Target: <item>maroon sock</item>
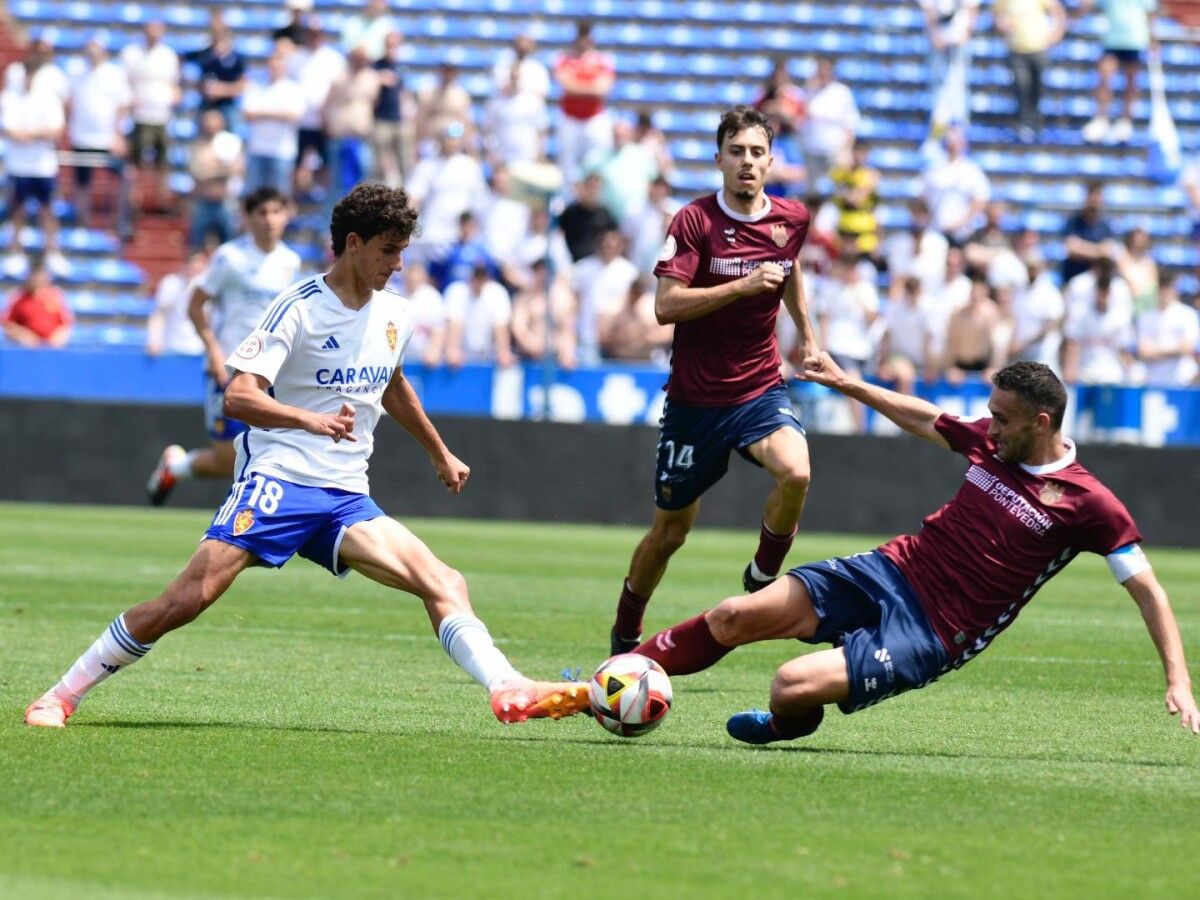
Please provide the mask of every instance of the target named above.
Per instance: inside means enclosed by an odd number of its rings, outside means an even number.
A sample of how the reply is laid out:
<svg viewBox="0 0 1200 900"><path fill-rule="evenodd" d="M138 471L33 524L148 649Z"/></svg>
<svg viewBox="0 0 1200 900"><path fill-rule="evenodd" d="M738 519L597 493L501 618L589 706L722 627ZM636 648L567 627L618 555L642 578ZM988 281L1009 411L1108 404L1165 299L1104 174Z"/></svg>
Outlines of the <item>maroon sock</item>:
<svg viewBox="0 0 1200 900"><path fill-rule="evenodd" d="M789 740L810 735L815 732L822 722L824 715L824 706L819 706L794 716L782 716L773 712L770 722L772 730L781 738Z"/></svg>
<svg viewBox="0 0 1200 900"><path fill-rule="evenodd" d="M761 526L759 545L754 558L754 562L759 571L768 576L774 576L778 574L784 559L792 544L798 529L794 528L787 536L778 535L769 529L764 521Z"/></svg>
<svg viewBox="0 0 1200 900"><path fill-rule="evenodd" d="M634 593L626 579L621 593L617 609L614 631L618 637L628 639L636 639L641 637L643 616L650 598Z"/></svg>
<svg viewBox="0 0 1200 900"><path fill-rule="evenodd" d="M698 672L715 664L734 648L721 645L713 636L703 613L653 636L633 651L657 661L669 675L684 675Z"/></svg>

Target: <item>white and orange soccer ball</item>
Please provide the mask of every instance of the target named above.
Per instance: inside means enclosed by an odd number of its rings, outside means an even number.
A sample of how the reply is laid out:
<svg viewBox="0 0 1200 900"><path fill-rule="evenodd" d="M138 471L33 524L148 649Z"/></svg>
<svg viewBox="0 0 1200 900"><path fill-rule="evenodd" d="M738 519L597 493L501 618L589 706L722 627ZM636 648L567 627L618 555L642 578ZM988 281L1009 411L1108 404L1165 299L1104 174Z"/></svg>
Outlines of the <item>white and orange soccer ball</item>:
<svg viewBox="0 0 1200 900"><path fill-rule="evenodd" d="M657 662L642 655L627 653L614 656L604 662L592 676L589 687L589 699L592 712L599 723L608 731L626 737L635 737L649 732L661 724L671 707L672 689L668 676Z"/></svg>

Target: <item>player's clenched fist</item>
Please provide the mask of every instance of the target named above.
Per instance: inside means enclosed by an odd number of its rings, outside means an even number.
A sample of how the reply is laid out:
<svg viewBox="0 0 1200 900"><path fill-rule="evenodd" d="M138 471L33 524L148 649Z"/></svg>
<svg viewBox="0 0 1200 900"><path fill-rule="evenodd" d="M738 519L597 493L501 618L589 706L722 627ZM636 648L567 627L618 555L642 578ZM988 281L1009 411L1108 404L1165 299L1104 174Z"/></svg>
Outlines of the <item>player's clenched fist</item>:
<svg viewBox="0 0 1200 900"><path fill-rule="evenodd" d="M764 262L749 275L743 279L743 296L751 296L773 292L781 285L785 278L784 268L776 262Z"/></svg>
<svg viewBox="0 0 1200 900"><path fill-rule="evenodd" d="M333 415L314 415L305 429L311 433L332 437L335 442L345 439L353 442L357 440L353 433L355 415L353 406L347 402L343 402L339 412Z"/></svg>

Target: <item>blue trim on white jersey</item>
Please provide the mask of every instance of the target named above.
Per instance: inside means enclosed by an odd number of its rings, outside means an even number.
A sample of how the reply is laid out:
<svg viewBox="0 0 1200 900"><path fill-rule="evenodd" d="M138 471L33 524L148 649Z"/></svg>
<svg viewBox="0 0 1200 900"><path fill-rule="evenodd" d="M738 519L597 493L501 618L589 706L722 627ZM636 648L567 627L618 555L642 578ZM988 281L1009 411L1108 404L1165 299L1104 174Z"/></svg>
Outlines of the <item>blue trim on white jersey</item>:
<svg viewBox="0 0 1200 900"><path fill-rule="evenodd" d="M281 305L294 296L300 291L315 285L315 279L311 279L292 290L287 293L275 299L264 315L262 320L264 324L272 318L279 309Z"/></svg>
<svg viewBox="0 0 1200 900"><path fill-rule="evenodd" d="M252 429L248 429L242 434L243 442L243 447L245 459L241 471L238 476L239 481L244 480L251 458L251 453L249 445L249 437Z"/></svg>
<svg viewBox="0 0 1200 900"><path fill-rule="evenodd" d="M279 300L273 308L268 312L263 321L263 330L272 332L277 328L289 309L299 301L320 292L321 288L313 279Z"/></svg>

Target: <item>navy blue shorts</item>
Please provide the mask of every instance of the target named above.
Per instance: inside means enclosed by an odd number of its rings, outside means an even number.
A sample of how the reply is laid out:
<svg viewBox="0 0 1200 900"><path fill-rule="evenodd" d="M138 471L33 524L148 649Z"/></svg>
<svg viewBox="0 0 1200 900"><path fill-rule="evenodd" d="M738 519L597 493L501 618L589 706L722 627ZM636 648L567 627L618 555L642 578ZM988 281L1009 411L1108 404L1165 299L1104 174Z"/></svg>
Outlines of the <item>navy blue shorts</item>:
<svg viewBox="0 0 1200 900"><path fill-rule="evenodd" d="M36 200L40 205L45 206L49 205L53 198L56 186L56 178L49 177L12 176L12 203L14 207L23 205L30 199Z"/></svg>
<svg viewBox="0 0 1200 900"><path fill-rule="evenodd" d="M781 384L742 404L723 407L698 407L666 402L660 427L655 478L656 505L663 510L681 510L697 500L727 472L730 452L734 450L751 463L760 465L745 448L782 428L791 427L803 435L804 431L792 407L786 387Z"/></svg>
<svg viewBox="0 0 1200 900"><path fill-rule="evenodd" d="M1103 55L1112 56L1121 64L1126 65L1141 63L1144 59L1144 51L1132 49L1118 48L1109 48L1105 47L1103 51Z"/></svg>
<svg viewBox="0 0 1200 900"><path fill-rule="evenodd" d="M947 670L950 659L907 581L889 558L877 550L844 558L835 558L794 568L788 573L804 582L820 622L809 643L831 643L844 649L850 684L850 697L837 705L845 714L857 711L904 691L925 686Z"/></svg>
<svg viewBox="0 0 1200 900"><path fill-rule="evenodd" d="M225 502L218 510L204 536L240 547L256 555L263 566L280 567L296 553L341 577L350 570L339 562L340 544L346 530L355 524L384 516L383 512L369 496L337 489L301 485L253 473L232 485Z"/></svg>
<svg viewBox="0 0 1200 900"><path fill-rule="evenodd" d="M226 417L223 412L224 398L224 390L212 376L205 374L205 401L204 408L206 429L210 438L217 441L233 441L240 435L249 430L249 426L239 420Z"/></svg>

